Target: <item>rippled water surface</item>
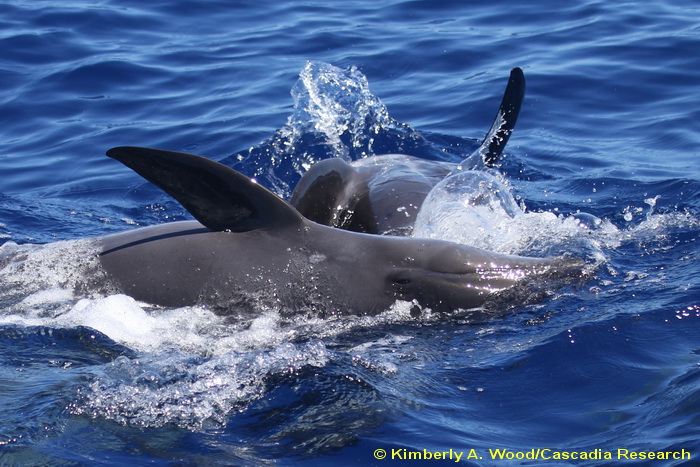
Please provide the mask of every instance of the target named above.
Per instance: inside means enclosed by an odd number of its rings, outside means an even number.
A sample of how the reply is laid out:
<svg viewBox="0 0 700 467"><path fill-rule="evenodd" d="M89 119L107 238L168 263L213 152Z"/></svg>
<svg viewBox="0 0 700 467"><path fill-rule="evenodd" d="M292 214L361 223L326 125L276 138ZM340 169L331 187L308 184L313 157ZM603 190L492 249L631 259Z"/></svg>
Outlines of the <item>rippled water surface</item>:
<svg viewBox="0 0 700 467"><path fill-rule="evenodd" d="M602 2L578 0L560 5L549 2L366 1L328 2L139 2L108 0L75 2L11 1L0 4L0 385L0 465L291 465L392 465L408 452L462 452L464 465L542 465L542 460L494 460L489 450L617 453L619 449L689 454L691 458L655 461L652 465L691 465L700 459L700 275L698 237L700 222L700 103L700 8L695 1ZM95 273L93 243L81 239L191 217L179 204L103 153L115 145L140 145L196 153L228 164L286 198L309 166L327 156L355 160L382 153L408 153L431 161L458 162L474 150L491 123L511 68L521 66L527 78L527 97L497 176L519 209L517 217L488 215L481 230L469 229L475 218L450 214L444 200L434 205L443 238L509 253L579 256L598 266L586 281L550 291L541 303L507 304L505 317L475 321L468 316L413 318L405 302L376 317L291 318L263 306L251 317L220 317L205 307L159 308L119 295L82 295L78 283ZM547 461L547 465L603 465L612 461ZM586 229L576 219L598 219Z"/></svg>

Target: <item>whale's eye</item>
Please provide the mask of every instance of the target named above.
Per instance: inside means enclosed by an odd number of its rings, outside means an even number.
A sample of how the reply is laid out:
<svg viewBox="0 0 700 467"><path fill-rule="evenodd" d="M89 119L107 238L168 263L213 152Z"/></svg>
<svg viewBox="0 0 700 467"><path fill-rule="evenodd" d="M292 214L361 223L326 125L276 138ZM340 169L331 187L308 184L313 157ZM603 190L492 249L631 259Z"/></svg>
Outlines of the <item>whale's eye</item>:
<svg viewBox="0 0 700 467"><path fill-rule="evenodd" d="M408 287L412 287L415 283L416 278L412 270L398 270L394 271L386 278L387 284L393 287L398 290L406 291Z"/></svg>

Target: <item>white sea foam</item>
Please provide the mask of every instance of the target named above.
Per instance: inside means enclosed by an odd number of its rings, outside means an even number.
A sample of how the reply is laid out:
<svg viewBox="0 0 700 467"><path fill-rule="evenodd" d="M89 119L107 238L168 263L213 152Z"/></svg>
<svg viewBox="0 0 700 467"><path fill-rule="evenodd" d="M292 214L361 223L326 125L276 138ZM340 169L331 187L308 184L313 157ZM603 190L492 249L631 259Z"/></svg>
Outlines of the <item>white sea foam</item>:
<svg viewBox="0 0 700 467"><path fill-rule="evenodd" d="M80 400L73 408L73 412L113 420L125 425L151 427L173 424L192 430L198 430L212 425L221 426L233 410L240 408L265 394L266 379L274 375L292 374L306 367L317 367L325 365L332 355L320 341L312 341L304 344L285 343L269 351L244 353L230 352L222 355L204 359L173 349L167 349L163 352L145 354L137 359L122 356L105 366L102 374L93 379L82 392Z"/></svg>
<svg viewBox="0 0 700 467"><path fill-rule="evenodd" d="M84 281L85 275L98 269L97 246L94 240L90 239L81 240L61 241L43 245L18 245L12 242L8 242L0 246L0 283L12 283L19 284L29 287L32 283L37 290L49 288L57 288L72 289Z"/></svg>
<svg viewBox="0 0 700 467"><path fill-rule="evenodd" d="M651 207L646 211L641 208L624 208L625 218L628 222L641 217L641 221L620 227L616 226L609 220L582 213L563 215L550 212L529 212L517 204L511 193L511 189L504 177L494 172L465 170L456 173L442 181L428 195L419 213L414 227L413 236L451 241L501 253L546 256L566 254L581 255L597 261L605 261L610 251L620 247L625 242L641 242L652 239L658 239L670 229L694 227L700 224L696 217L688 213L658 213L654 211L657 198L649 198L644 201Z"/></svg>

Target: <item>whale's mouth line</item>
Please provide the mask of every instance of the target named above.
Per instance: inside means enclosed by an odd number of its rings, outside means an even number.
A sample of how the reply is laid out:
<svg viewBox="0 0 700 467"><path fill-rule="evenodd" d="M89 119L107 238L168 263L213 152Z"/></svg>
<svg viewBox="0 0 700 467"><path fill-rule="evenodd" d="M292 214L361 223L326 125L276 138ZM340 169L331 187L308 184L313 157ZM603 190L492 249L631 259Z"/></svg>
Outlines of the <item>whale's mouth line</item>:
<svg viewBox="0 0 700 467"><path fill-rule="evenodd" d="M417 283L439 283L448 284L461 289L481 290L490 293L504 290L530 277L544 274L552 268L548 265L539 265L531 267L497 267L493 268L479 267L467 272L444 272L420 268L406 268L394 271L387 279L399 289L404 289L408 287L412 287Z"/></svg>
<svg viewBox="0 0 700 467"><path fill-rule="evenodd" d="M204 227L200 228L195 228L187 230L166 233L145 238L126 243L101 252L96 256L100 257L125 249L130 247L144 244L163 239L172 238L183 236L207 233L212 231Z"/></svg>

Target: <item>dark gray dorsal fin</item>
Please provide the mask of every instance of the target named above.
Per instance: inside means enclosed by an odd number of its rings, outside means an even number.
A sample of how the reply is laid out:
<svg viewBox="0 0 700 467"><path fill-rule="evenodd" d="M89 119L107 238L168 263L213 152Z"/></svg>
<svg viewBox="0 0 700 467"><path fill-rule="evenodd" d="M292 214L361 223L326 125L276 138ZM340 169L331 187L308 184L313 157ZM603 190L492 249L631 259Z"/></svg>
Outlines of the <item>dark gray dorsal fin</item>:
<svg viewBox="0 0 700 467"><path fill-rule="evenodd" d="M483 160L486 165L490 167L494 165L502 153L515 126L518 117L525 92L525 78L523 72L520 68L516 67L511 70L510 77L497 114L489 131L483 141L479 151L482 155Z"/></svg>
<svg viewBox="0 0 700 467"><path fill-rule="evenodd" d="M214 231L223 231L227 230L239 232L262 228L274 227L302 222L302 217L294 208L273 193L242 174L224 165L200 156L164 150L136 147L119 147L108 150L107 155L121 162L174 198L204 226Z"/></svg>

